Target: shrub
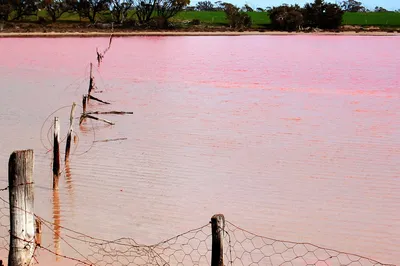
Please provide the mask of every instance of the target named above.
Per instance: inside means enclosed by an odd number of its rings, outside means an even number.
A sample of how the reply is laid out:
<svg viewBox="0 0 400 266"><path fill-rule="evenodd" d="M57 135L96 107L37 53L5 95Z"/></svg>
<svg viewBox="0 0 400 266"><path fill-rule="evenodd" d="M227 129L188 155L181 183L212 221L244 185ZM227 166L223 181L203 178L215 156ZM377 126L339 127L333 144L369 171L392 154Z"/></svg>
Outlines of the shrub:
<svg viewBox="0 0 400 266"><path fill-rule="evenodd" d="M303 13L304 18L305 26L316 27L323 29L335 29L339 28L342 22L342 19L344 12L340 7L336 4L325 3L324 0L315 0L315 3L309 3L304 6Z"/></svg>
<svg viewBox="0 0 400 266"><path fill-rule="evenodd" d="M4 1L0 2L0 21L7 21L12 10L12 8L10 4Z"/></svg>
<svg viewBox="0 0 400 266"><path fill-rule="evenodd" d="M293 6L285 5L281 5L283 6L274 7L270 10L269 14L271 22L273 29L290 31L299 30L303 24L304 21L301 9L298 5Z"/></svg>
<svg viewBox="0 0 400 266"><path fill-rule="evenodd" d="M200 19L191 19L193 20L189 23L192 25L200 25L201 22Z"/></svg>
<svg viewBox="0 0 400 266"><path fill-rule="evenodd" d="M241 12L239 8L231 4L226 3L225 6L224 11L229 22L230 27L234 28L235 29L242 29L251 27L252 23L251 17L247 14L245 12Z"/></svg>

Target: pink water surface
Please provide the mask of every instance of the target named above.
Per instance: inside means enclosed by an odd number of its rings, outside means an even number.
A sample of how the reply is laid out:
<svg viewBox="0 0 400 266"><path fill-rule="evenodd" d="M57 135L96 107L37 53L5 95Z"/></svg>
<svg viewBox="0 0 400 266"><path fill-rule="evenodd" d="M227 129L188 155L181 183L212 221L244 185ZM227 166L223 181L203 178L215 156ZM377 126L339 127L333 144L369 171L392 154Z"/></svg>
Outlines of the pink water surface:
<svg viewBox="0 0 400 266"><path fill-rule="evenodd" d="M258 234L280 239L311 243L370 257L386 263L400 264L400 52L400 37L300 36L239 36L235 37L147 37L115 38L100 67L95 64L94 70L99 97L113 102L110 108L91 103L90 110L121 110L134 112L132 116L107 117L117 123L110 128L96 123L95 135L90 123L78 129L79 145L71 160L71 173L60 186L58 212L61 225L95 236L111 239L128 236L141 243L152 244L206 223L214 213L224 213L228 220ZM88 86L89 62L96 62L95 48L104 49L109 41L105 38L16 39L0 39L0 85L1 161L0 184L7 185L7 162L9 154L15 149L34 148L36 153L35 179L36 187L36 211L41 216L52 221L54 212L54 196L51 190L51 154L46 151L50 144L46 137L50 122L45 120L52 112L75 101L79 103ZM57 112L66 131L68 107ZM95 140L126 137L126 141L90 144Z"/></svg>

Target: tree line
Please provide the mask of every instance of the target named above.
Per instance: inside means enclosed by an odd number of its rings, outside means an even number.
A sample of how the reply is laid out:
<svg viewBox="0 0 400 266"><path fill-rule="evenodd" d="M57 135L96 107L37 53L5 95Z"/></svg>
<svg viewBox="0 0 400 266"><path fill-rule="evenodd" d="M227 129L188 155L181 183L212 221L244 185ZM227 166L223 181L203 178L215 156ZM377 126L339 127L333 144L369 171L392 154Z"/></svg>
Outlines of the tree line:
<svg viewBox="0 0 400 266"><path fill-rule="evenodd" d="M348 12L388 12L388 10L382 7L378 6L371 10L365 7L361 2L354 0L346 0L339 3L339 5L343 11ZM217 1L214 3L210 1L200 1L194 6L190 6L186 7L186 10L197 11L224 11L224 7L226 3L221 1ZM244 12L268 12L274 7L264 7L266 8L258 7L252 7L246 3L245 5L239 9ZM400 13L400 8L399 10L395 10Z"/></svg>
<svg viewBox="0 0 400 266"><path fill-rule="evenodd" d="M47 14L53 22L57 21L64 13L75 13L79 15L80 19L86 18L92 23L97 22L101 17L102 13L107 12L111 13L112 22L119 23L123 23L128 19L130 15L135 14L138 22L142 24L149 23L152 19L157 18L165 21L174 16L190 3L190 0L0 0L0 19L5 20L19 20L29 16L37 16L39 10L45 10Z"/></svg>
<svg viewBox="0 0 400 266"><path fill-rule="evenodd" d="M218 10L222 8L225 12L231 27L240 28L251 27L251 19L246 12L258 11L259 12L267 12L271 21L271 28L277 30L292 31L301 30L305 28L317 28L327 30L332 30L337 29L341 26L343 16L345 12L370 12L362 4L362 3L355 0L346 0L338 4L326 2L323 0L313 0L315 2L307 3L302 7L299 5L289 5L285 4L274 7L269 7L265 9L259 8L254 9L246 5L241 8L235 7L228 3L224 3L216 2L216 5L212 5L210 1L203 1L198 3L196 7L197 10ZM374 12L387 12L387 10L381 7L375 7Z"/></svg>
<svg viewBox="0 0 400 266"><path fill-rule="evenodd" d="M266 12L266 16L269 16L272 28L278 30L286 30L288 31L299 30L305 27L327 29L336 29L341 25L344 12L366 12L367 10L360 1L352 0L346 0L338 4L329 3L322 0L316 0L303 6L295 5L283 5L274 7L262 8L253 8L247 4L240 8L228 2L217 1L213 3L210 1L200 1L194 6L190 6L190 0L0 0L0 20L20 20L30 16L37 16L39 10L44 10L52 21L56 22L60 17L66 13L73 13L79 15L80 20L87 19L92 23L103 20L105 12L111 16L111 22L122 24L128 21L134 21L139 25L147 25L152 24L160 28L168 26L168 20L184 10L189 11L224 11L230 27L237 30L251 27L253 21L247 12ZM387 10L381 7L376 7L374 12L382 12Z"/></svg>

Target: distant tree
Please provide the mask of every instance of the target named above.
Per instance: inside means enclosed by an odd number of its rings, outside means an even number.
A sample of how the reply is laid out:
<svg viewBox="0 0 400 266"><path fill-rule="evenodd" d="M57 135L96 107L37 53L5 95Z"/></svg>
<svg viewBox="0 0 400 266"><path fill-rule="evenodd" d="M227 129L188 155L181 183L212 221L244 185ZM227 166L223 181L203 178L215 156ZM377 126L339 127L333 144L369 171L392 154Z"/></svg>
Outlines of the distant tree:
<svg viewBox="0 0 400 266"><path fill-rule="evenodd" d="M274 29L290 31L299 30L304 23L302 11L299 5L294 5L291 6L287 5L282 5L277 7L273 7L269 12L269 16L271 21L272 26Z"/></svg>
<svg viewBox="0 0 400 266"><path fill-rule="evenodd" d="M138 18L139 23L142 24L149 22L152 17L154 11L156 6L157 0L143 0L135 3L134 7L136 11L136 14Z"/></svg>
<svg viewBox="0 0 400 266"><path fill-rule="evenodd" d="M122 23L127 19L129 10L132 9L134 3L133 0L112 0L111 5L112 3L111 15L112 13L113 21L117 23Z"/></svg>
<svg viewBox="0 0 400 266"><path fill-rule="evenodd" d="M376 6L374 10L374 12L388 12L388 10L382 7L380 7Z"/></svg>
<svg viewBox="0 0 400 266"><path fill-rule="evenodd" d="M73 9L72 8L68 3L62 0L44 0L42 4L43 8L46 10L47 14L51 17L52 21L52 22L56 22L56 20L60 18L64 13L68 12Z"/></svg>
<svg viewBox="0 0 400 266"><path fill-rule="evenodd" d="M255 11L259 12L263 12L266 11L262 8L259 7L255 9L257 10Z"/></svg>
<svg viewBox="0 0 400 266"><path fill-rule="evenodd" d="M186 11L195 11L196 9L196 7L194 6L187 6L183 9Z"/></svg>
<svg viewBox="0 0 400 266"><path fill-rule="evenodd" d="M254 12L254 9L247 4L245 4L242 9L244 12Z"/></svg>
<svg viewBox="0 0 400 266"><path fill-rule="evenodd" d="M166 20L167 20L174 16L183 10L184 8L190 4L190 0L158 0L156 4L156 11L158 16Z"/></svg>
<svg viewBox="0 0 400 266"><path fill-rule="evenodd" d="M242 29L251 27L252 23L251 17L247 14L245 12L241 12L239 8L229 3L225 3L224 6L224 11L229 22L230 27L236 29L242 30Z"/></svg>
<svg viewBox="0 0 400 266"><path fill-rule="evenodd" d="M225 3L221 1L216 1L214 4L214 10L221 11L225 10L224 9L224 5Z"/></svg>
<svg viewBox="0 0 400 266"><path fill-rule="evenodd" d="M344 11L349 12L363 12L365 11L365 7L363 6L361 2L354 0L346 0L341 3L341 7Z"/></svg>
<svg viewBox="0 0 400 266"><path fill-rule="evenodd" d="M167 26L168 19L174 16L183 10L187 6L190 4L190 0L142 0L142 1L135 3L134 6L138 20L140 24L145 24L149 22L155 22L155 26L161 28Z"/></svg>
<svg viewBox="0 0 400 266"><path fill-rule="evenodd" d="M84 17L88 18L91 23L95 23L96 22L96 18L101 11L109 10L110 0L81 0L79 8L80 8L80 13L82 17Z"/></svg>
<svg viewBox="0 0 400 266"><path fill-rule="evenodd" d="M24 17L28 16L37 15L38 9L37 4L35 0L11 0L11 11L13 11L9 14L12 15L12 20L18 20L23 18Z"/></svg>
<svg viewBox="0 0 400 266"><path fill-rule="evenodd" d="M210 1L201 1L197 3L196 8L199 11L213 11L214 9L214 4Z"/></svg>
<svg viewBox="0 0 400 266"><path fill-rule="evenodd" d="M315 0L314 3L309 3L305 4L302 12L304 17L305 26L316 27L323 29L337 29L341 25L344 12L338 5L329 3L325 3L324 0Z"/></svg>
<svg viewBox="0 0 400 266"><path fill-rule="evenodd" d="M7 21L12 10L12 8L11 3L7 0L0 0L0 20L5 21Z"/></svg>

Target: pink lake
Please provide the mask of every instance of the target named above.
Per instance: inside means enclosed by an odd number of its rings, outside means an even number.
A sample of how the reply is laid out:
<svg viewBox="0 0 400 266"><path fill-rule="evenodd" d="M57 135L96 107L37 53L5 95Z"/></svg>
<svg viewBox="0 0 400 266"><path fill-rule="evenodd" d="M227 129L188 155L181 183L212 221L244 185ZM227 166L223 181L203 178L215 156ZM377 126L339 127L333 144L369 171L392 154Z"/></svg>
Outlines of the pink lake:
<svg viewBox="0 0 400 266"><path fill-rule="evenodd" d="M100 67L96 64L96 47L102 50L108 45L108 38L58 38L0 39L0 122L1 126L0 157L0 187L7 187L7 160L12 150L32 148L35 152L35 210L37 215L91 236L106 239L129 237L142 244L153 244L206 224L214 213L223 213L228 221L262 236L298 242L306 242L375 259L384 263L400 265L400 37L322 36L238 36L234 37L149 37L115 38ZM50 129L52 117L56 115L60 117L63 136L67 130L69 107L74 101L81 105L82 94L87 93L90 61L94 63L94 72L97 89L95 96L111 102L110 107L91 102L88 108L93 111L117 110L132 111L133 115L103 117L115 122L116 126L106 126L101 123L88 121L75 131L79 139L71 159L69 173L61 178L58 195L53 195L52 186ZM73 254L67 245L61 241L59 248L64 255ZM53 248L51 232L45 232L44 239ZM59 265L76 265L66 259L59 259ZM54 258L47 258L47 265L57 265ZM120 141L100 142L117 138L128 138ZM9 192L3 191L0 196L6 200ZM8 229L2 225L0 231L3 236ZM60 236L69 234L61 228Z"/></svg>

